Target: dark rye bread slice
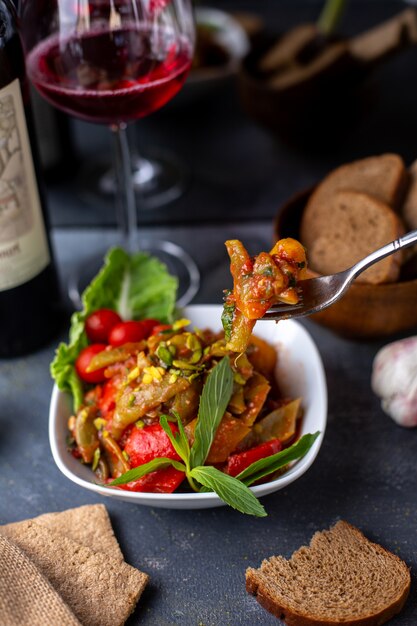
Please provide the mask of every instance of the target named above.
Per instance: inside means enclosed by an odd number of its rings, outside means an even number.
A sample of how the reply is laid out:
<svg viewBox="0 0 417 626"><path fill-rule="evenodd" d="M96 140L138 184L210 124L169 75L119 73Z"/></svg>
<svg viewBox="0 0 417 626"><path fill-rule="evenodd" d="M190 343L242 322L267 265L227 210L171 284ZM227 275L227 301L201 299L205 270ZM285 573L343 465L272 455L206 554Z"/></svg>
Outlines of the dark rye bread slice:
<svg viewBox="0 0 417 626"><path fill-rule="evenodd" d="M386 59L396 53L408 47L417 43L417 13L415 9L410 7L375 27L360 34L350 40L349 45L352 54L361 64L372 66Z"/></svg>
<svg viewBox="0 0 417 626"><path fill-rule="evenodd" d="M384 154L379 156L365 158L339 167L326 176L311 195L303 214L300 233L301 240L308 250L314 241L320 234L324 219L329 213L328 202L335 192L341 190L348 190L366 193L397 210L401 204L406 188L408 177L404 163L400 156L393 154Z"/></svg>
<svg viewBox="0 0 417 626"><path fill-rule="evenodd" d="M122 626L133 610L148 581L148 576L127 564L102 553L96 552L71 540L62 534L53 531L31 520L27 520L16 525L12 524L0 527L0 533L17 545L32 561L39 570L48 580L84 626Z"/></svg>
<svg viewBox="0 0 417 626"><path fill-rule="evenodd" d="M278 555L264 561L259 569L248 568L246 575L246 588L264 608L291 626L380 626L401 610L408 596L411 581L409 569L403 561L379 545L371 542L356 528L344 521L340 521L329 530L315 533L309 546L303 546L294 553L289 561Z"/></svg>
<svg viewBox="0 0 417 626"><path fill-rule="evenodd" d="M407 191L401 211L402 216L407 227L411 230L417 229L417 159L408 167L409 179L409 183Z"/></svg>
<svg viewBox="0 0 417 626"><path fill-rule="evenodd" d="M375 250L399 237L404 231L402 222L399 217L389 206L366 194L353 191L337 191L327 200L325 209L317 213L315 224L318 228L318 235L307 244L305 240L301 241L306 247L309 266L313 271L326 275L345 270ZM397 281L404 253L400 252L387 257L369 268L358 277L357 281L377 284Z"/></svg>

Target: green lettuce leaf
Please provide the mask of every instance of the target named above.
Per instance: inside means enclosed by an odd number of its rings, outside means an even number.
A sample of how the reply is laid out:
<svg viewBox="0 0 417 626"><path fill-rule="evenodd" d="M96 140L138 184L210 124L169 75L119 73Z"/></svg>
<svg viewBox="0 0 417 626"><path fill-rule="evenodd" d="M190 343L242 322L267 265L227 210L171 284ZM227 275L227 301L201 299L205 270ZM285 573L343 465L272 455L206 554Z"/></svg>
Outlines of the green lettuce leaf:
<svg viewBox="0 0 417 626"><path fill-rule="evenodd" d="M51 373L59 389L73 393L75 411L79 408L83 397L83 386L75 371L74 364L79 353L88 343L85 331L85 320L94 311L101 308L109 308L118 312L124 320L133 319L155 318L165 324L173 321L176 299L177 279L169 274L166 266L157 259L145 253L130 255L121 248L112 248L106 256L103 267L83 293L82 297L83 309L74 313L71 318L68 344L62 343L58 346L55 357L51 365Z"/></svg>

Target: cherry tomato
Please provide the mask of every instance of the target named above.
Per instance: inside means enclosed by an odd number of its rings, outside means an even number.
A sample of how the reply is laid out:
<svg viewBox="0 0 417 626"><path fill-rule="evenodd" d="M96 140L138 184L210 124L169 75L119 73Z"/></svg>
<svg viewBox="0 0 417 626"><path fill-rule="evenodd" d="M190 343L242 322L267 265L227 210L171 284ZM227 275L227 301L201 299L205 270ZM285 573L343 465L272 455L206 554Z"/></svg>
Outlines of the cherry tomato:
<svg viewBox="0 0 417 626"><path fill-rule="evenodd" d="M153 327L151 334L153 336L158 334L164 331L171 330L172 330L172 325L166 324L158 324Z"/></svg>
<svg viewBox="0 0 417 626"><path fill-rule="evenodd" d="M158 320L151 318L147 318L143 320L141 320L141 321L146 328L147 333L147 337L149 337L155 327L160 324L159 320Z"/></svg>
<svg viewBox="0 0 417 626"><path fill-rule="evenodd" d="M113 327L122 322L121 317L113 310L103 308L94 312L86 319L85 328L88 339L93 343L108 343L110 333Z"/></svg>
<svg viewBox="0 0 417 626"><path fill-rule="evenodd" d="M109 337L109 343L115 347L120 346L126 343L134 342L138 342L148 337L152 329L156 322L155 320L147 320L135 321L131 321L121 322L112 328Z"/></svg>
<svg viewBox="0 0 417 626"><path fill-rule="evenodd" d="M102 351L106 348L105 344L96 343L88 346L81 351L76 360L75 364L75 368L78 375L83 381L91 383L99 383L105 380L104 374L105 368L103 368L90 372L87 371L89 365L94 355Z"/></svg>

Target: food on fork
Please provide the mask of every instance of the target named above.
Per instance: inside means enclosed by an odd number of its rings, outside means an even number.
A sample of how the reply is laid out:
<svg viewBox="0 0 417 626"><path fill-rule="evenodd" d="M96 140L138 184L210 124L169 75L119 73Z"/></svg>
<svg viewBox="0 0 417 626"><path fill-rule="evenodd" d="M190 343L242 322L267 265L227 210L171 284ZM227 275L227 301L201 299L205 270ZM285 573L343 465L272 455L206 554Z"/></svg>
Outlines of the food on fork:
<svg viewBox="0 0 417 626"><path fill-rule="evenodd" d="M340 521L330 529L315 533L309 545L299 548L288 561L280 556L274 556L264 561L259 569L248 568L246 575L246 589L267 610L290 626L379 626L387 621L403 608L410 590L410 573L406 564L398 557L379 545L370 541L355 527L344 521Z"/></svg>
<svg viewBox="0 0 417 626"><path fill-rule="evenodd" d="M269 253L262 252L252 258L239 240L228 240L225 244L231 261L230 267L233 278L233 290L226 292L222 321L227 341L227 349L237 352L244 352L249 342L251 334L257 320L261 318L271 306L280 302L293 305L298 302L299 296L297 289L297 282L306 277L307 265L305 249L296 239L286 238L278 241Z"/></svg>

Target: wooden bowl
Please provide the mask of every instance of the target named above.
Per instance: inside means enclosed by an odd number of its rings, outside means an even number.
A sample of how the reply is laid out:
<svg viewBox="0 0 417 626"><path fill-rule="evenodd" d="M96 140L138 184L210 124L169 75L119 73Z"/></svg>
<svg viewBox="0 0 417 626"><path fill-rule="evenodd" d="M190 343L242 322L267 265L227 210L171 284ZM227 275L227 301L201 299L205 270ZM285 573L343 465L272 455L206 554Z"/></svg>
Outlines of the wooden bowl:
<svg viewBox="0 0 417 626"><path fill-rule="evenodd" d="M365 76L362 70L355 65L347 52L343 54L321 75L311 77L284 89L274 87L260 71L259 66L260 60L264 55L279 38L266 33L251 50L242 62L238 76L239 94L242 105L247 114L255 121L280 139L307 149L311 148L316 152L339 143L351 132L352 127L366 114L374 97L366 86Z"/></svg>
<svg viewBox="0 0 417 626"><path fill-rule="evenodd" d="M403 280L399 282L376 285L354 282L344 296L333 305L314 315L310 319L342 336L357 339L373 339L390 336L417 329L417 278L407 280ZM282 206L277 215L274 225L274 234L277 239L285 237L292 237L299 239L300 224L303 210L313 189L309 189L294 196Z"/></svg>

